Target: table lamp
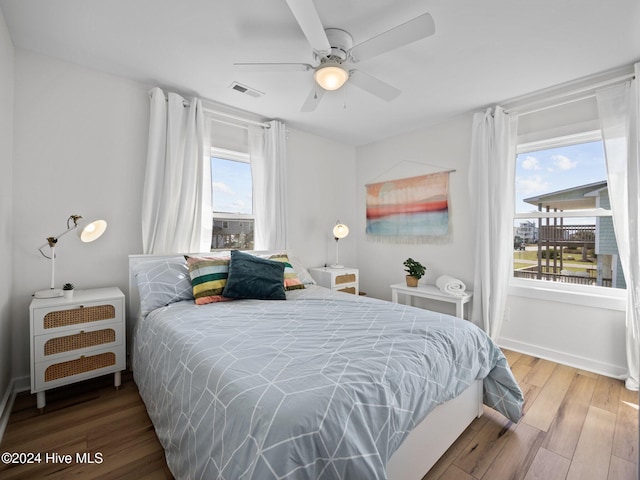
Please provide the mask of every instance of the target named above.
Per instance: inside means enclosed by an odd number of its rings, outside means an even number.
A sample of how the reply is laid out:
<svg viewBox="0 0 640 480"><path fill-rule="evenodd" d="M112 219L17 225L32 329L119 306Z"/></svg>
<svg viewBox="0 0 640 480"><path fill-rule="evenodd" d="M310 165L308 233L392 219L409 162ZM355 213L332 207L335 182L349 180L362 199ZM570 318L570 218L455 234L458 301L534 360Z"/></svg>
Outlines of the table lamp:
<svg viewBox="0 0 640 480"><path fill-rule="evenodd" d="M339 256L338 246L339 240L345 238L349 233L349 228L345 224L341 224L339 220L338 220L332 231L336 242L336 263L331 265L332 268L344 268L344 266L339 263Z"/></svg>
<svg viewBox="0 0 640 480"><path fill-rule="evenodd" d="M91 222L81 221L83 216L77 215L71 215L67 220L67 228L61 233L52 237L47 237L47 242L42 245L38 249L43 256L51 261L51 281L49 289L37 291L34 295L35 298L51 298L63 296L63 289L55 289L55 248L59 239L71 231L76 230L81 241L86 243L94 241L102 235L106 229L107 225L106 221L102 220L96 220ZM50 249L50 253L48 256L43 250L48 245Z"/></svg>

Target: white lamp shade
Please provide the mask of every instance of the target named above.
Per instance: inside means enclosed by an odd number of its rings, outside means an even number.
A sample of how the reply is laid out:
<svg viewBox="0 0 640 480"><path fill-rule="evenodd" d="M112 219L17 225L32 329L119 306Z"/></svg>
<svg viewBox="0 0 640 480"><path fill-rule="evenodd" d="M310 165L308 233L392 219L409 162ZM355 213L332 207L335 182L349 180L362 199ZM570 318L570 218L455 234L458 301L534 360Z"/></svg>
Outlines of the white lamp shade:
<svg viewBox="0 0 640 480"><path fill-rule="evenodd" d="M333 229L333 234L336 239L342 239L346 237L349 233L349 229L346 225L342 224L336 224Z"/></svg>
<svg viewBox="0 0 640 480"><path fill-rule="evenodd" d="M91 242L99 238L105 231L107 227L106 221L102 220L96 220L92 222L82 223L78 227L77 233L81 241L86 243Z"/></svg>
<svg viewBox="0 0 640 480"><path fill-rule="evenodd" d="M338 64L328 64L328 65L319 67L316 71L314 75L315 80L323 89L331 91L336 90L343 86L349 77L349 72Z"/></svg>

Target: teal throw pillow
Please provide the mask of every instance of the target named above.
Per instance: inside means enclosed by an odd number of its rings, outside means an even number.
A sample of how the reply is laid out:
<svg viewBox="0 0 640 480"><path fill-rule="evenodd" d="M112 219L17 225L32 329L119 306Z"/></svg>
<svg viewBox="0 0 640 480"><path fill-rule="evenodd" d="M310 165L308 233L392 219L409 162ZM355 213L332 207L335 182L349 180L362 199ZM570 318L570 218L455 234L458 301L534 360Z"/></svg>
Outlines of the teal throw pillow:
<svg viewBox="0 0 640 480"><path fill-rule="evenodd" d="M228 298L247 299L286 300L286 295L284 285L284 274L285 266L284 262L269 260L235 250L231 254L227 282L221 295Z"/></svg>

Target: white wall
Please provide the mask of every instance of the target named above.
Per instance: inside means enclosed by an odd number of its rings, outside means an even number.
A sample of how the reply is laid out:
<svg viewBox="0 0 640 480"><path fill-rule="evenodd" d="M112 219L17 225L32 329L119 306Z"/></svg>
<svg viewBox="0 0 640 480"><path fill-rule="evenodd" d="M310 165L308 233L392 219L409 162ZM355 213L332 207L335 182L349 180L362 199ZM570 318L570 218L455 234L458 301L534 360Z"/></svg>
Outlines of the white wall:
<svg viewBox="0 0 640 480"><path fill-rule="evenodd" d="M108 222L107 232L96 242L83 245L73 233L63 237L57 246L56 281L58 287L68 281L80 288L114 285L126 291L127 281L127 253L141 253L140 217L141 188L145 162L148 127L148 102L145 86L18 49L15 56L14 193L14 259L19 259L19 268L14 269L14 376L27 375L29 370L28 355L28 307L33 291L49 287L50 262L41 256L37 249L47 238L65 231L68 215L79 214L87 218L102 218Z"/></svg>
<svg viewBox="0 0 640 480"><path fill-rule="evenodd" d="M337 219L353 229L348 237L340 241L339 250L340 263L354 267L357 263L356 246L357 229L353 228L356 224L356 194L353 186L356 181L355 148L327 140L302 131L290 130L288 136L288 163L287 167L289 223L288 234L290 246L305 265L312 267L335 263L335 240L331 233Z"/></svg>
<svg viewBox="0 0 640 480"><path fill-rule="evenodd" d="M555 301L550 293L544 295L544 300L535 297L535 293L522 288L512 288L507 303L507 308L499 342L506 347L572 366L614 377L621 376L626 373L625 332L625 323L624 300L614 301L607 299L598 300L594 294L587 299L573 296L574 302Z"/></svg>
<svg viewBox="0 0 640 480"><path fill-rule="evenodd" d="M3 404L6 399L11 378L11 315L10 304L13 291L12 282L12 271L13 267L12 254L12 219L13 197L12 178L13 174L12 161L13 129L13 93L14 89L13 72L14 47L8 32L2 11L0 9L0 173L0 239L0 297L0 415L2 414Z"/></svg>
<svg viewBox="0 0 640 480"><path fill-rule="evenodd" d="M357 164L358 262L361 272L361 289L374 297L391 300L390 284L404 282L405 275L403 261L410 257L421 262L426 268L426 275L421 281L433 284L439 275L447 274L457 277L470 285L473 279L472 233L470 229L469 202L467 181L470 146L471 115L462 115L439 125L357 148ZM386 180L409 177L449 169L456 170L450 174L450 219L453 236L451 243L442 245L426 244L387 244L370 241L366 238L365 184ZM454 311L451 305L429 304L435 309L450 313Z"/></svg>
<svg viewBox="0 0 640 480"><path fill-rule="evenodd" d="M361 289L378 298L391 299L390 284L404 281L403 261L409 256L420 261L427 267L426 282L433 283L440 274L449 274L462 280L473 290L473 263L474 233L470 229L470 201L467 181L470 153L472 113L447 120L441 124L357 148L357 164L358 266L361 272ZM499 341L501 345L548 359L613 376L619 375L626 370L624 339L624 313L611 306L611 302L599 304L596 298L591 305L560 303L546 295L533 299L520 288L519 295L509 295L508 310ZM365 235L365 184L379 181L429 173L439 169L431 167L422 167L413 162L422 162L456 170L450 177L451 220L453 229L453 242L446 245L427 245L384 244L368 241ZM432 302L417 303L445 313L453 313L453 306Z"/></svg>
<svg viewBox="0 0 640 480"><path fill-rule="evenodd" d="M33 292L48 287L49 263L36 250L48 236L57 234L65 229L66 219L71 213L108 220L109 226L104 236L94 243L82 244L71 234L59 240L56 283L72 282L79 288L115 285L128 292L127 255L141 252L140 213L148 132L148 86L26 51L17 48L15 58L15 97L14 190L13 213L15 220L13 258L20 259L20 267L14 269L13 321L14 333L13 375L17 377L29 375L28 352L28 306ZM311 265L325 261L326 237L338 214L345 214L344 222L355 219L352 186L355 182L355 150L302 132L290 131L288 155L290 246L303 261ZM345 245L345 259L355 262L354 254ZM333 183L333 171L341 169L341 179ZM330 185L338 186L342 192L336 195Z"/></svg>

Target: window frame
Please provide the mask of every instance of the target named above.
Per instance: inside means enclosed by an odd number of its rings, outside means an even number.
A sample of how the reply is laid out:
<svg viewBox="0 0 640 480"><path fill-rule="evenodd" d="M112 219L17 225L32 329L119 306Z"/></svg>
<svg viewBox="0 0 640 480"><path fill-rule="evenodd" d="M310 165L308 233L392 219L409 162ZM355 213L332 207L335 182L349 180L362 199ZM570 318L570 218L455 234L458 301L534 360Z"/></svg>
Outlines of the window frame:
<svg viewBox="0 0 640 480"><path fill-rule="evenodd" d="M552 282L546 280L519 278L513 276L513 252L509 252L510 258L510 277L507 292L511 295L556 302L609 309L619 311L626 311L626 289L587 285ZM564 135L559 132L548 131L544 139L520 143L520 137L516 146L516 155L554 148L558 148L596 141L603 141L600 129L591 128L582 132ZM531 220L544 218L599 217L612 217L612 211L601 208L559 212L534 211L519 213L514 212L512 222L516 220Z"/></svg>

